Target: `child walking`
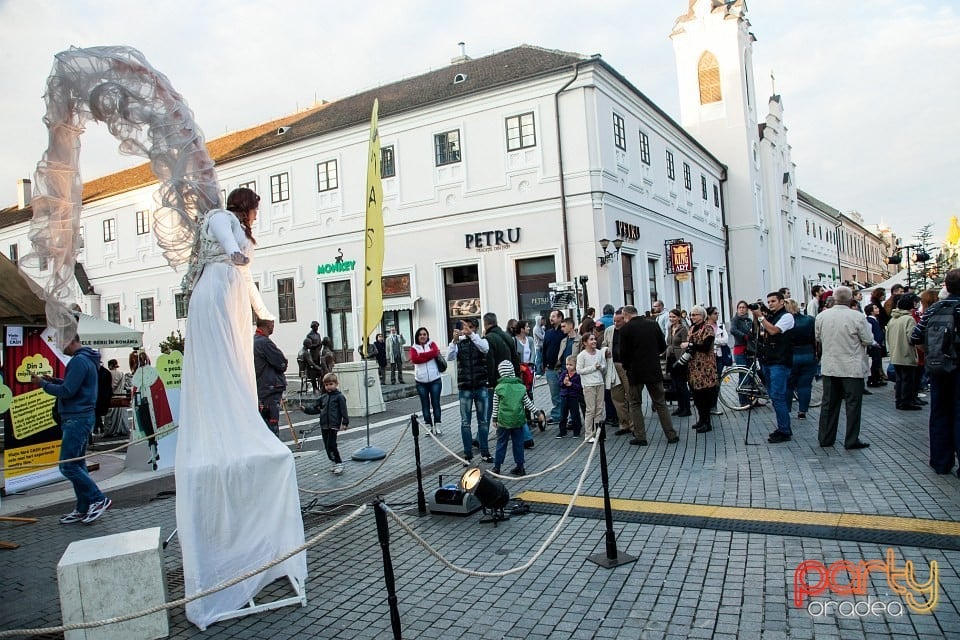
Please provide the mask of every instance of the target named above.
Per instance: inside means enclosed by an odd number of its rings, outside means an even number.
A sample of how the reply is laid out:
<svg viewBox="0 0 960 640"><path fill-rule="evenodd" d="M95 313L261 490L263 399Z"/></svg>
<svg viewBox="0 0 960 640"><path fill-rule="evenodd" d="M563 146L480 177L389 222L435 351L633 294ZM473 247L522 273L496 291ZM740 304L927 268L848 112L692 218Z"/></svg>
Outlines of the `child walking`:
<svg viewBox="0 0 960 640"><path fill-rule="evenodd" d="M567 356L565 363L565 369L561 374L559 380L560 391L559 393L561 414L559 424L559 432L556 438L564 438L567 433L567 425L569 420L574 437L580 437L582 426L580 410L580 400L582 393L580 377L576 370L577 356Z"/></svg>
<svg viewBox="0 0 960 640"><path fill-rule="evenodd" d="M345 396L338 389L339 380L336 374L328 373L323 378L324 391L313 407L304 407L304 413L311 415L318 415L322 438L327 455L330 461L334 463L331 471L338 475L343 473L343 463L337 445L337 431L346 429L349 424L349 420Z"/></svg>
<svg viewBox="0 0 960 640"><path fill-rule="evenodd" d="M578 354L576 362L576 371L580 376L586 408L584 421L585 425L585 436L590 443L594 442L597 425L605 419L604 394L605 383L604 374L607 366L605 348L597 349L597 340L594 332L583 337L584 349Z"/></svg>
<svg viewBox="0 0 960 640"><path fill-rule="evenodd" d="M537 414L538 410L527 394L525 386L516 375L513 363L509 360L503 360L498 364L497 371L501 376L494 391L493 401L492 422L497 431L497 441L493 471L500 474L500 468L505 458L507 442L511 441L513 455L516 466L510 473L517 476L525 475L525 470L523 426L526 422L525 408L533 414ZM543 415L538 418L543 422Z"/></svg>

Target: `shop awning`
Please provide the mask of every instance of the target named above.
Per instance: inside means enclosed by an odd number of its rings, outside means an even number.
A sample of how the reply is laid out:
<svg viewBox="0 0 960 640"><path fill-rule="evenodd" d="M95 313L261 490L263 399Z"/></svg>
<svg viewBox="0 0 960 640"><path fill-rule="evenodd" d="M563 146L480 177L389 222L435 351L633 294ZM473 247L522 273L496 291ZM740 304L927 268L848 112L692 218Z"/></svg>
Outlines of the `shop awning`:
<svg viewBox="0 0 960 640"><path fill-rule="evenodd" d="M407 296L403 297L384 298L383 302L383 307L384 311L413 310L417 301L422 298L419 296L414 297Z"/></svg>
<svg viewBox="0 0 960 640"><path fill-rule="evenodd" d="M78 323L77 332L83 344L97 349L104 348L137 347L142 346L142 332L99 318L86 314L80 314Z"/></svg>
<svg viewBox="0 0 960 640"><path fill-rule="evenodd" d="M0 324L42 324L46 323L45 314L45 304L31 289L16 265L0 253L0 281L4 282L0 295Z"/></svg>

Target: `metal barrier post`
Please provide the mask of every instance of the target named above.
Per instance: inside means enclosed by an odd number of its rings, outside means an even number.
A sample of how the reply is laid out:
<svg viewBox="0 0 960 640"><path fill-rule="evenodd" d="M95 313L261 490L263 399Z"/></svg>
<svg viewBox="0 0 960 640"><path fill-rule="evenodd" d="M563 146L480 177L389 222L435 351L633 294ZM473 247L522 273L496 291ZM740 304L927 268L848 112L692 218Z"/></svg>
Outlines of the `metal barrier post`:
<svg viewBox="0 0 960 640"><path fill-rule="evenodd" d="M604 510L606 525L605 539L606 543L606 552L588 556L588 560L606 568L612 568L624 564L636 561L637 557L623 553L618 553L615 534L613 529L612 508L610 503L608 470L605 446L606 430L604 423L598 423L597 428L601 474L604 500Z"/></svg>
<svg viewBox="0 0 960 640"><path fill-rule="evenodd" d="M383 509L384 501L379 497L374 501L376 523L379 541L383 555L385 584L388 596L391 624L394 640L401 640L401 624L395 585L395 579L389 547L389 532L387 518Z"/></svg>
<svg viewBox="0 0 960 640"><path fill-rule="evenodd" d="M419 442L420 429L418 420L415 414L411 416L411 429L414 440L414 450L416 467L417 487L417 516L427 516L427 510L426 499L423 484L421 458Z"/></svg>

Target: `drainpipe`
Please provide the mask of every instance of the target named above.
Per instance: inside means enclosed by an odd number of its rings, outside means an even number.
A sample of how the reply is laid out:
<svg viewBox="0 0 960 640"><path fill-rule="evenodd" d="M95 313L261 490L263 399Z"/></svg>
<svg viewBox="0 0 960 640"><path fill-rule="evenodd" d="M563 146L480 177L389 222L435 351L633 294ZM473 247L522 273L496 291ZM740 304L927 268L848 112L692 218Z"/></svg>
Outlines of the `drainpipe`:
<svg viewBox="0 0 960 640"><path fill-rule="evenodd" d="M719 190L720 198L721 218L724 237L724 254L727 277L727 309L735 312L736 307L733 306L732 283L732 273L730 265L730 245L729 228L726 221L724 191L723 186L727 180L727 170L724 165L720 181L720 186Z"/></svg>
<svg viewBox="0 0 960 640"><path fill-rule="evenodd" d="M561 213L565 270L563 281L566 281L572 277L568 230L563 161L559 103L559 96L578 78L580 67L599 58L599 54L594 54L590 59L578 61L573 67L574 75L554 95L557 142L558 148L558 161Z"/></svg>
<svg viewBox="0 0 960 640"><path fill-rule="evenodd" d="M839 231L842 224L842 219L840 219L837 224L835 230L835 242L837 250L838 281L841 285L843 284L840 251L841 244L840 241Z"/></svg>

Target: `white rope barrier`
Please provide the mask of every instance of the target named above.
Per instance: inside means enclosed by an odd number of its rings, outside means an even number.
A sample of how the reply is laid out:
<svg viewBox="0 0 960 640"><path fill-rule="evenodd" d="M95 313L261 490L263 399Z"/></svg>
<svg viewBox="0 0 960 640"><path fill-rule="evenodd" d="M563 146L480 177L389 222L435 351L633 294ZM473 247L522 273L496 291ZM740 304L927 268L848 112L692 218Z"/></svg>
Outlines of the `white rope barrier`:
<svg viewBox="0 0 960 640"><path fill-rule="evenodd" d="M585 446L589 444L587 440L583 440L575 449L558 463L539 472L522 476L503 475L489 470L485 471L490 475L503 480L516 481L523 481L535 478L541 477L556 470L563 466L575 456ZM471 466L472 462L464 458L446 446L432 431L426 430L426 433L448 454L457 460L466 467Z"/></svg>
<svg viewBox="0 0 960 640"><path fill-rule="evenodd" d="M299 488L300 492L312 495L322 495L340 492L357 487L375 475L397 450L406 434L404 429L401 429L400 436L393 447L373 470L367 475L361 478L352 484L327 490L314 490Z"/></svg>
<svg viewBox="0 0 960 640"><path fill-rule="evenodd" d="M598 439L593 445L570 502L559 520L542 544L528 561L522 565L507 570L495 572L484 572L460 567L445 559L441 553L415 531L394 511L385 504L379 505L396 523L430 554L450 570L458 573L475 577L502 577L522 572L528 569L535 561L539 559L554 540L558 537L563 526L566 522L581 492L597 447Z"/></svg>
<svg viewBox="0 0 960 640"><path fill-rule="evenodd" d="M176 607L183 606L187 603L223 590L244 581L277 565L313 546L360 516L369 506L365 504L335 524L309 539L302 545L284 554L262 566L195 594L133 613L100 620L52 627L29 629L16 629L0 631L0 638L61 633L70 631L94 628L127 621Z"/></svg>

